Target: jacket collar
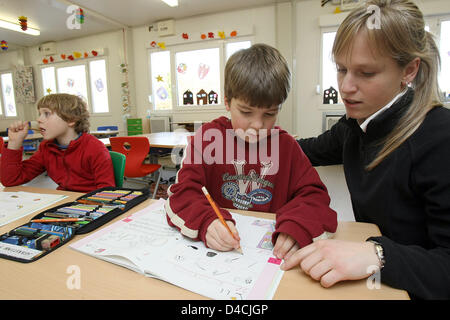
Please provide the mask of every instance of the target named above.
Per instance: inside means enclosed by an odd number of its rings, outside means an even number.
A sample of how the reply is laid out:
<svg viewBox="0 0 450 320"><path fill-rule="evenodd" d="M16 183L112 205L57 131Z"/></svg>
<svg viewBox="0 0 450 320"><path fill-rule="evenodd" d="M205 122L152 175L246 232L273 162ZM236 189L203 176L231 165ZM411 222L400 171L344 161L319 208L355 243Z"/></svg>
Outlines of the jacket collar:
<svg viewBox="0 0 450 320"><path fill-rule="evenodd" d="M413 99L414 95L414 91L412 88L408 88L407 92L402 96L390 107L385 110L379 114L368 123L365 134L355 119L349 118L345 120L348 126L353 130L359 132L359 134L364 135L371 140L385 137L388 133L392 131L401 117L408 109Z"/></svg>

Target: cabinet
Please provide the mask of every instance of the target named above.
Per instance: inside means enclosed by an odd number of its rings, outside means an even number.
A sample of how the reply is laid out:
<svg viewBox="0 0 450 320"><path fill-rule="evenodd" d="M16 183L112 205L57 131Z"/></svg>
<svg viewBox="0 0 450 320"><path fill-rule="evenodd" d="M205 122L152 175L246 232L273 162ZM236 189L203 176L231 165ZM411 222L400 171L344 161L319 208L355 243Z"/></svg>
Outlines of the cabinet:
<svg viewBox="0 0 450 320"><path fill-rule="evenodd" d="M134 119L127 119L127 131L129 136L141 134L143 134L143 130L142 119L138 118Z"/></svg>

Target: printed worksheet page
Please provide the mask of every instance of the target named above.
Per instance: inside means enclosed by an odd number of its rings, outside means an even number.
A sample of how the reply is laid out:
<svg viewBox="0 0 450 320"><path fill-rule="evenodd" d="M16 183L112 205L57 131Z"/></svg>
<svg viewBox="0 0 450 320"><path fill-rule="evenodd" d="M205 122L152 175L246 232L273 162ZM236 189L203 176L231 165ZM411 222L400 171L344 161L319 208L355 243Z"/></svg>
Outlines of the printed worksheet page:
<svg viewBox="0 0 450 320"><path fill-rule="evenodd" d="M272 256L272 249L271 236L274 229L274 221L245 216L236 213L232 213L234 219L241 238L241 245L244 255L236 251L222 252L207 248L202 242L192 240L181 235L176 228L170 227L167 223L164 208L164 201L160 201L138 212L71 245L74 249L123 266L150 276L156 277L186 289L214 299L272 299L283 273L279 267L281 261Z"/></svg>

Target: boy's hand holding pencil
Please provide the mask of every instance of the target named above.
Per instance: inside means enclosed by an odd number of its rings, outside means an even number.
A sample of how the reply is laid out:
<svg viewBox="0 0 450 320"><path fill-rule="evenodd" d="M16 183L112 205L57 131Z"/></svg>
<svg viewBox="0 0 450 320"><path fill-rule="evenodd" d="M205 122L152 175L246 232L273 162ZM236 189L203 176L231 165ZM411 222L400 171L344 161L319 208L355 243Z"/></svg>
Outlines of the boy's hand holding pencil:
<svg viewBox="0 0 450 320"><path fill-rule="evenodd" d="M221 214L219 209L215 203L205 187L202 187L202 190L210 203L212 207L218 218L215 220L208 226L206 236L206 242L209 247L216 250L223 251L229 251L235 249L243 255L242 249L240 247L240 238L236 229L234 225L231 221L225 221Z"/></svg>

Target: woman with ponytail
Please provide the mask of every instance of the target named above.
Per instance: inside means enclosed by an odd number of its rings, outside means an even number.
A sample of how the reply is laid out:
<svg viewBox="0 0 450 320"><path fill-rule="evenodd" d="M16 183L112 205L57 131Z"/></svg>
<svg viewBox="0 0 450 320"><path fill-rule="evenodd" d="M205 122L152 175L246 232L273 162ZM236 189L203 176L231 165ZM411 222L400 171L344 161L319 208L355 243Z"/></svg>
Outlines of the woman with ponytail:
<svg viewBox="0 0 450 320"><path fill-rule="evenodd" d="M440 62L438 50L431 34L425 30L423 15L413 2L406 0L369 0L351 12L338 29L333 48L333 56L338 72L338 84L347 114L332 128L316 138L302 139L298 142L314 166L343 164L356 221L377 224L382 233L382 237L371 237L362 243L331 240L319 240L286 257L282 268L286 270L298 265L308 275L327 288L340 281L368 278L375 270L380 272L381 282L393 287L406 290L412 298L433 299L450 299L450 111L441 105L437 78Z"/></svg>

